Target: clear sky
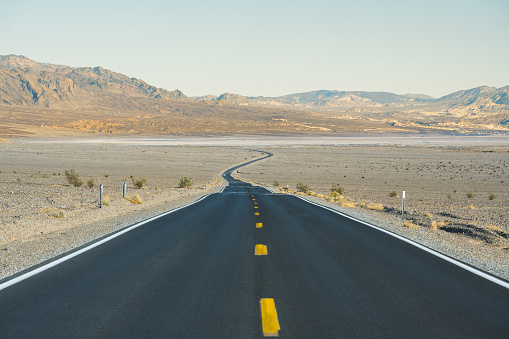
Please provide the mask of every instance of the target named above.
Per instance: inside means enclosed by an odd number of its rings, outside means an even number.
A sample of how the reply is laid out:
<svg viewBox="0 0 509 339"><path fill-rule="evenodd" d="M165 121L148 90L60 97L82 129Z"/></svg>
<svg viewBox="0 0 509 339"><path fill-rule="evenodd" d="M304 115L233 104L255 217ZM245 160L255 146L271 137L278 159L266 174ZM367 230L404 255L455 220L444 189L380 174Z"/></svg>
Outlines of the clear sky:
<svg viewBox="0 0 509 339"><path fill-rule="evenodd" d="M0 54L20 54L37 61L77 66L101 66L170 90L179 89L189 96L229 92L252 96L275 96L321 89L383 91L398 93L421 93L439 97L455 91L484 85L500 87L509 85L509 0L383 0L315 0L311 1L287 0L182 1L130 0L116 1L0 0Z"/></svg>

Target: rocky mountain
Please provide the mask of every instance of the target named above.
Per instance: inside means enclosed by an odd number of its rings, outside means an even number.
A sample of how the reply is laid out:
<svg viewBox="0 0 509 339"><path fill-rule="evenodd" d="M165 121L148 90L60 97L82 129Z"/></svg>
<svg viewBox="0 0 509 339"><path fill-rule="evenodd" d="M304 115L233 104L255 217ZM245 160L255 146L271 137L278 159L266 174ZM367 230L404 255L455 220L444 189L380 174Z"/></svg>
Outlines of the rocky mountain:
<svg viewBox="0 0 509 339"><path fill-rule="evenodd" d="M245 105L249 105L250 101L244 96L238 94L224 93L223 92L216 100L216 101L220 101L227 102L231 104L244 106Z"/></svg>
<svg viewBox="0 0 509 339"><path fill-rule="evenodd" d="M438 103L450 104L453 106L471 106L476 105L485 108L494 108L497 106L509 106L509 86L499 88L484 86L473 88L473 89L458 91L440 98L435 101Z"/></svg>
<svg viewBox="0 0 509 339"><path fill-rule="evenodd" d="M279 97L254 97L248 98L253 102L261 104L285 105L290 106L306 106L311 107L315 106L322 107L337 107L360 106L372 106L392 104L405 104L417 102L428 102L434 98L420 94L409 94L401 95L385 92L348 91L323 90L292 94Z"/></svg>
<svg viewBox="0 0 509 339"><path fill-rule="evenodd" d="M220 104L227 103L235 105L244 106L248 105L252 102L249 99L242 95L238 94L226 93L224 93L217 97L212 95L209 95L191 98L196 101L209 102L215 103L213 102L219 102Z"/></svg>
<svg viewBox="0 0 509 339"><path fill-rule="evenodd" d="M189 99L179 90L170 91L152 86L139 79L134 78L99 67L91 67L75 68L67 66L41 63L36 62L23 56L9 55L0 57L0 102L18 105L41 105L47 107L60 107L79 106L83 100L88 100L103 94L155 99L184 101Z"/></svg>

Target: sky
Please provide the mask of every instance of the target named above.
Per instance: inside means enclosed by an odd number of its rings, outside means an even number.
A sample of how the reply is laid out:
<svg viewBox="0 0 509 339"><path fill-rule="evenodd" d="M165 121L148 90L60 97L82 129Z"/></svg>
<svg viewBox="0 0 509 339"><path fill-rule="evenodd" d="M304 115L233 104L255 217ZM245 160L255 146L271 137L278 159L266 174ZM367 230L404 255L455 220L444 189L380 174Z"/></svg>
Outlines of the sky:
<svg viewBox="0 0 509 339"><path fill-rule="evenodd" d="M276 96L322 89L337 90L385 91L399 94L418 93L439 97L460 90L484 85L498 87L509 86L509 0L428 0L424 1L402 0L315 0L311 1L265 0L167 1L146 0L100 1L0 0L0 55L17 54L41 62L69 65L74 67L99 66L143 80L152 85L170 90L179 89L189 96L216 95L227 92L253 96Z"/></svg>

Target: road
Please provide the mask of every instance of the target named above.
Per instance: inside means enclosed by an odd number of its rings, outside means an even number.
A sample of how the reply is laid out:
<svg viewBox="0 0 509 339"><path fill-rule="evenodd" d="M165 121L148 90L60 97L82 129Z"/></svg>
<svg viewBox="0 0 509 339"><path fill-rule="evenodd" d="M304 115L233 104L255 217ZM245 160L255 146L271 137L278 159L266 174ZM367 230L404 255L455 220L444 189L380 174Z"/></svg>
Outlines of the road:
<svg viewBox="0 0 509 339"><path fill-rule="evenodd" d="M388 234L292 196L277 194L231 178L230 171L224 175L230 183L222 193L213 194L193 204L146 223L41 272L7 287L0 284L0 338L59 338L100 337L117 338L161 337L170 338L260 338L271 333L284 338L420 338L509 338L509 289L479 276ZM274 313L261 315L261 299L274 302ZM256 245L266 245L266 255L255 255Z"/></svg>

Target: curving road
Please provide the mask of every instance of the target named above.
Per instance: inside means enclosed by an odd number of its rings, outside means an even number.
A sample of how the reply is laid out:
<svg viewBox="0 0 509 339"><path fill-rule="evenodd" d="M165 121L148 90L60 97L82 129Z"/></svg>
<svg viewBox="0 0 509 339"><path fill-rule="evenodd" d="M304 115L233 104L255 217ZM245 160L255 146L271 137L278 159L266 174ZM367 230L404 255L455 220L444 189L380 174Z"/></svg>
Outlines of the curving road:
<svg viewBox="0 0 509 339"><path fill-rule="evenodd" d="M293 196L276 194L232 178L231 173L240 166L224 172L229 184L221 193L210 195L199 201L133 228L105 242L46 269L41 265L41 272L25 279L21 277L0 284L0 338L62 338L97 337L120 338L156 337L175 338L262 338L264 334L290 338L360 338L371 337L394 338L509 338L509 289L466 270L388 234ZM256 245L264 245L266 251L255 255ZM263 313L263 300L269 300L267 313Z"/></svg>

